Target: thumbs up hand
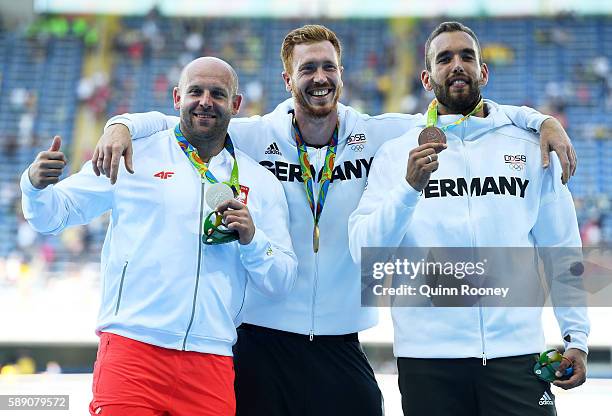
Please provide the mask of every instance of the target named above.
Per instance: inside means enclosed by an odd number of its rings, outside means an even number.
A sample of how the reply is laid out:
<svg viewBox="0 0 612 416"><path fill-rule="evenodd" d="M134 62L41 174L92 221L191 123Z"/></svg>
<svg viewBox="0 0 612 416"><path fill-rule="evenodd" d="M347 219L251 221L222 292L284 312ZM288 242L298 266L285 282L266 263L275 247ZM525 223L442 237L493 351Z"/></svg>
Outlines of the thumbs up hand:
<svg viewBox="0 0 612 416"><path fill-rule="evenodd" d="M38 154L34 162L30 167L28 173L30 181L35 188L39 189L43 189L49 185L57 183L61 174L67 163L65 155L60 151L61 145L61 136L55 136L49 149Z"/></svg>

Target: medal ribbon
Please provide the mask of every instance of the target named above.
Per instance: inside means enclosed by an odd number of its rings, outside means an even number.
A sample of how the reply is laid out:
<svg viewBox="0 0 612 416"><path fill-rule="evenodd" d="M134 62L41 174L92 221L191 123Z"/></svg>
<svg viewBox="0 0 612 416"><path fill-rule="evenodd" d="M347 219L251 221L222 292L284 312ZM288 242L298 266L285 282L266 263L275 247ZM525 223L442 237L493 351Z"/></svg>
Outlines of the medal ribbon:
<svg viewBox="0 0 612 416"><path fill-rule="evenodd" d="M207 165L200 157L196 149L189 143L180 130L180 124L177 124L174 130L175 137L180 147L194 167L198 170L202 178L206 178L210 184L214 184L219 182L210 170ZM222 182L230 186L236 197L240 193L239 176L239 171L234 149L230 136L227 133L225 140L224 148L228 151L234 160L229 182Z"/></svg>
<svg viewBox="0 0 612 416"><path fill-rule="evenodd" d="M436 127L438 115L437 108L438 103L437 99L433 99L431 103L429 104L427 112L427 127ZM468 114L464 116L452 123L439 127L443 132L462 123L468 118L482 109L484 104L483 99L481 99L474 109Z"/></svg>
<svg viewBox="0 0 612 416"><path fill-rule="evenodd" d="M307 199L310 206L314 221L314 232L318 241L318 225L326 198L328 189L332 176L338 141L338 123L337 123L329 143L325 158L322 175L318 182L320 186L317 201L315 207L313 188L313 176L306 146L294 114L292 120L294 136L296 142L302 177ZM315 246L315 252L319 249Z"/></svg>

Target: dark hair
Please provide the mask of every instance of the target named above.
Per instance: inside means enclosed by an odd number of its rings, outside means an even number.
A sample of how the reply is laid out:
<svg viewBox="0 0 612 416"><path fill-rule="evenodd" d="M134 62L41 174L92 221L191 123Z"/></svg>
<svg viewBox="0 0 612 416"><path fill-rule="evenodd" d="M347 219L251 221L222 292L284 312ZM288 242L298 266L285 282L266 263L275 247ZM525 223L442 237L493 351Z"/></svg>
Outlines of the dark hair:
<svg viewBox="0 0 612 416"><path fill-rule="evenodd" d="M475 42L477 46L477 58L480 63L482 59L481 47L477 37L473 31L468 27L458 22L453 21L451 22L444 22L437 26L432 32L429 36L425 44L425 62L427 71L431 70L431 62L429 56L429 52L432 41L439 35L446 32L454 32L461 31L467 33Z"/></svg>

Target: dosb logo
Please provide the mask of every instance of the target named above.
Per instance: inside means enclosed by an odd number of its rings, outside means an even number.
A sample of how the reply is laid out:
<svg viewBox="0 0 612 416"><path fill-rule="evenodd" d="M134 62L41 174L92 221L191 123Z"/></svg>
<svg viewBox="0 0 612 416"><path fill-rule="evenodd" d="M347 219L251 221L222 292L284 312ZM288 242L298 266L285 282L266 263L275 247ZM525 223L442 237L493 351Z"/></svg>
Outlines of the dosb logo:
<svg viewBox="0 0 612 416"><path fill-rule="evenodd" d="M504 161L506 165L510 167L510 169L514 170L521 171L525 168L526 164L526 156L524 155L519 154L517 155L504 155Z"/></svg>
<svg viewBox="0 0 612 416"><path fill-rule="evenodd" d="M360 152L364 149L366 141L367 141L366 138L365 134L361 133L350 135L347 141L347 146L349 146L352 150L356 152Z"/></svg>

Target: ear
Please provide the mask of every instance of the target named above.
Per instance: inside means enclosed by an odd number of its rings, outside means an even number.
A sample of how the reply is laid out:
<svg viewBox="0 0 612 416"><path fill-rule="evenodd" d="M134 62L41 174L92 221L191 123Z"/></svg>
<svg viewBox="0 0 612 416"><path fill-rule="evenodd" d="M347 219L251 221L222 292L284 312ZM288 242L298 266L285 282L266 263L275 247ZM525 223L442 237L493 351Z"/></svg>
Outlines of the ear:
<svg viewBox="0 0 612 416"><path fill-rule="evenodd" d="M285 84L285 88L287 92L291 92L291 78L289 74L285 71L283 71L282 74L283 79Z"/></svg>
<svg viewBox="0 0 612 416"><path fill-rule="evenodd" d="M232 104L232 114L235 115L239 112L243 97L241 94L237 94L233 97Z"/></svg>
<svg viewBox="0 0 612 416"><path fill-rule="evenodd" d="M433 87L431 83L431 76L429 72L430 71L424 70L421 73L421 81L423 86L426 91L432 91Z"/></svg>
<svg viewBox="0 0 612 416"><path fill-rule="evenodd" d="M181 100L179 87L174 87L173 90L173 103L175 111L180 109L180 100Z"/></svg>
<svg viewBox="0 0 612 416"><path fill-rule="evenodd" d="M479 81L479 85L482 86L486 86L488 82L489 74L489 72L487 64L483 62L482 64L481 62L481 76Z"/></svg>

